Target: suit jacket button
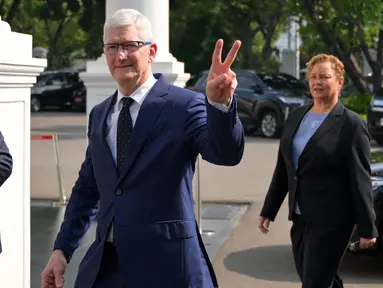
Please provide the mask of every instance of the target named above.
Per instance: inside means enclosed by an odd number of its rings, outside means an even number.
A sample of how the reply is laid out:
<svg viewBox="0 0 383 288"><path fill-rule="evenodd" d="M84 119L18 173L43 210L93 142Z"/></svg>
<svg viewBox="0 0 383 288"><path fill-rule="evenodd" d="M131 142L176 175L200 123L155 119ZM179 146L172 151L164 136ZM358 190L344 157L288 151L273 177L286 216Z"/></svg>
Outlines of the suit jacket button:
<svg viewBox="0 0 383 288"><path fill-rule="evenodd" d="M116 195L119 196L122 194L122 190L120 189L119 188L116 192Z"/></svg>
<svg viewBox="0 0 383 288"><path fill-rule="evenodd" d="M294 176L294 180L297 180L297 176Z"/></svg>

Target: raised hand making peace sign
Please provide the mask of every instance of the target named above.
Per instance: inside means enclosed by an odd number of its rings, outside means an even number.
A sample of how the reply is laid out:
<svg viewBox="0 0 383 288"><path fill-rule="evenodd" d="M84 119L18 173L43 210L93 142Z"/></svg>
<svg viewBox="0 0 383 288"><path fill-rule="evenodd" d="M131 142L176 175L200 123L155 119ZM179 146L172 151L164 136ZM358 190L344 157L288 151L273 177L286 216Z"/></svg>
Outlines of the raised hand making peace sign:
<svg viewBox="0 0 383 288"><path fill-rule="evenodd" d="M207 82L206 90L206 94L209 100L216 103L220 103L225 105L229 105L232 96L237 85L236 75L230 68L235 59L241 45L241 43L239 40L235 41L224 62L222 64L222 54L223 40L219 39L216 43L215 49L213 53L212 59L212 63L209 72Z"/></svg>

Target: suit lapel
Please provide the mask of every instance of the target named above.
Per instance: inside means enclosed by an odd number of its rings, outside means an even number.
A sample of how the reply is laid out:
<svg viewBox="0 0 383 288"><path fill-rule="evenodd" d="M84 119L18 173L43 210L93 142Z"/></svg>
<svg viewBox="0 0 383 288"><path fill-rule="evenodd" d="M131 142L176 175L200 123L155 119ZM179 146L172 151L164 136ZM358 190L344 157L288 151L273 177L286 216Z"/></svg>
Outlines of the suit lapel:
<svg viewBox="0 0 383 288"><path fill-rule="evenodd" d="M312 105L309 105L304 108L306 109L301 109L293 119L291 119L291 123L288 127L287 136L285 142L286 140L286 154L288 159L288 163L291 167L292 170L293 169L292 160L292 150L293 140L296 133L304 116L305 116L309 109L311 109Z"/></svg>
<svg viewBox="0 0 383 288"><path fill-rule="evenodd" d="M117 187L122 180L129 171L144 144L145 141L149 134L151 129L157 120L167 101L161 97L168 94L169 87L169 83L165 80L164 76L159 76L158 80L146 97L140 108L139 113L132 132L130 145L128 151L128 156L125 163L123 169L122 167ZM159 75L155 75L157 79L158 76Z"/></svg>
<svg viewBox="0 0 383 288"><path fill-rule="evenodd" d="M304 154L307 153L313 144L318 142L336 123L339 119L342 114L343 114L344 108L343 104L339 101L338 102L330 112L329 114L310 139L309 140L305 146L299 158L298 162L298 164Z"/></svg>
<svg viewBox="0 0 383 288"><path fill-rule="evenodd" d="M114 175L117 180L118 176L118 171L114 161L113 158L109 145L106 138L107 134L107 122L108 116L111 110L117 99L117 90L105 103L106 109L102 109L101 116L101 123L97 134L100 135L101 146L102 150L100 153L100 158L102 158L104 162L105 167L108 167L107 171L113 171Z"/></svg>

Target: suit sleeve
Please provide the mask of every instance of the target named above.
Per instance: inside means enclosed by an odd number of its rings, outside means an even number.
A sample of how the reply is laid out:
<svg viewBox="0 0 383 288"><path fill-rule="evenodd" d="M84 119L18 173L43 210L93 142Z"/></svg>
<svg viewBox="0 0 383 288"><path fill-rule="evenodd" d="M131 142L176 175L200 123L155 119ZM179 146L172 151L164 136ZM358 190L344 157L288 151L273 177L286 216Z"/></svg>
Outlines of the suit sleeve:
<svg viewBox="0 0 383 288"><path fill-rule="evenodd" d="M273 174L271 183L268 190L263 207L261 211L260 215L273 221L274 221L279 210L287 194L288 190L288 178L287 171L284 159L281 153L281 143L278 151L277 162Z"/></svg>
<svg viewBox="0 0 383 288"><path fill-rule="evenodd" d="M1 187L10 176L12 172L13 166L13 159L5 142L4 137L0 131L0 185Z"/></svg>
<svg viewBox="0 0 383 288"><path fill-rule="evenodd" d="M210 104L205 96L201 94L196 94L187 102L187 114L185 122L185 135L186 140L194 151L201 154L203 159L213 164L228 166L235 166L241 161L244 150L244 134L242 125L237 115L237 107L234 97L228 111L223 111Z"/></svg>
<svg viewBox="0 0 383 288"><path fill-rule="evenodd" d="M93 170L90 140L90 135L92 119L92 111L89 116L88 135L89 143L86 150L85 159L82 164L80 169L78 178L76 181L66 208L64 219L54 245L54 250L62 250L69 264L75 250L76 250L79 245L82 238L87 231L94 217L98 211L99 192L97 187Z"/></svg>
<svg viewBox="0 0 383 288"><path fill-rule="evenodd" d="M370 139L366 124L364 121L360 121L356 126L351 148L351 154L349 160L349 171L351 186L350 184L351 190L354 200L357 217L357 226L360 238L370 238L377 237L378 233L375 224L376 215L375 214L373 204L373 197L371 177L371 168Z"/></svg>

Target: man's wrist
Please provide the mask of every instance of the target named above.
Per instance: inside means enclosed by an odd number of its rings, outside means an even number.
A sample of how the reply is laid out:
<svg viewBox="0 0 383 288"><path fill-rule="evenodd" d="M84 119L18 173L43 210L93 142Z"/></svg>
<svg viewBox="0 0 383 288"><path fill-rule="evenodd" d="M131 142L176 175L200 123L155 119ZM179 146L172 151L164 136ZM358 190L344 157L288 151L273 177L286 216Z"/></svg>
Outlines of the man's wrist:
<svg viewBox="0 0 383 288"><path fill-rule="evenodd" d="M51 257L61 257L65 259L68 264L68 261L69 263L68 258L63 250L59 249L54 249L52 252Z"/></svg>

